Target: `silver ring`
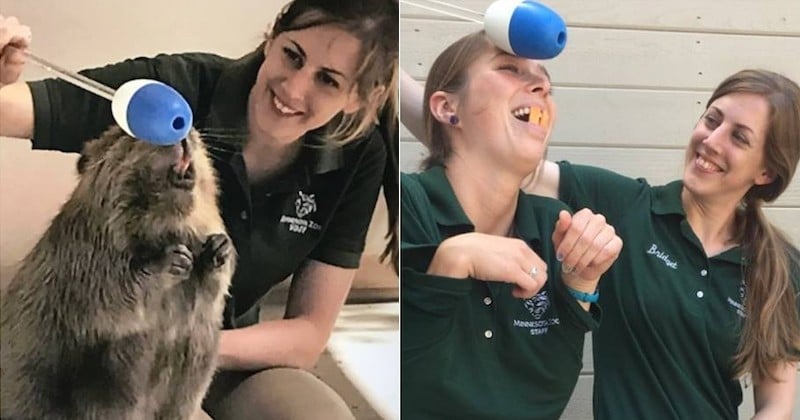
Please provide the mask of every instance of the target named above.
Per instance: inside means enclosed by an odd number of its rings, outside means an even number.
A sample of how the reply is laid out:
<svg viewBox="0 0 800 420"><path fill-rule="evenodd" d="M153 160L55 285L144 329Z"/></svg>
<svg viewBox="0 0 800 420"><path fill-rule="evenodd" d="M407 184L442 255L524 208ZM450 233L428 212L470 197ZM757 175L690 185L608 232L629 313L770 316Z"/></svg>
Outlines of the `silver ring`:
<svg viewBox="0 0 800 420"><path fill-rule="evenodd" d="M574 271L574 267L568 264L562 264L562 273L566 274L570 274Z"/></svg>
<svg viewBox="0 0 800 420"><path fill-rule="evenodd" d="M535 279L538 273L538 268L535 266L533 266L529 272L530 273L528 273L530 277Z"/></svg>

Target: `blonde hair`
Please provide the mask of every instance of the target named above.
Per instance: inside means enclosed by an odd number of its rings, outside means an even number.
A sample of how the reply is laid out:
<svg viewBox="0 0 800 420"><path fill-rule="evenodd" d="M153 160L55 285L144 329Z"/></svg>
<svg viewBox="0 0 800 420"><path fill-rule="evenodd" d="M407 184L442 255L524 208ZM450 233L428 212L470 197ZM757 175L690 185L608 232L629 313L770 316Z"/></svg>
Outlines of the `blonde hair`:
<svg viewBox="0 0 800 420"><path fill-rule="evenodd" d="M358 111L348 114L341 112L316 131L324 140L342 144L364 136L378 123L378 115L382 113L396 115L398 104L397 98L399 65L398 24L399 14L396 0L296 0L284 6L270 32L265 35L268 40L273 38L284 32L299 30L322 25L334 25L351 34L361 42L360 63L355 76L357 93L362 105ZM392 131L395 127L387 127L388 131Z"/></svg>

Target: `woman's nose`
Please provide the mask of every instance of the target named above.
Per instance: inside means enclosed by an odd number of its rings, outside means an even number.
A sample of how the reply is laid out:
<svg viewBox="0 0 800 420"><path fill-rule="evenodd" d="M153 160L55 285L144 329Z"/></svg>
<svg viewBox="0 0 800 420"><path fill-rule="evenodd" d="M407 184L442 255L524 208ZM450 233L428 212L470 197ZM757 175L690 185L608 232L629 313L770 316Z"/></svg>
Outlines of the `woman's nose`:
<svg viewBox="0 0 800 420"><path fill-rule="evenodd" d="M726 130L723 125L721 125L710 131L706 137L702 141L702 143L714 151L718 151L722 144L726 136Z"/></svg>
<svg viewBox="0 0 800 420"><path fill-rule="evenodd" d="M530 91L535 94L548 94L551 89L550 82L546 80L535 79L531 81Z"/></svg>
<svg viewBox="0 0 800 420"><path fill-rule="evenodd" d="M301 69L290 74L287 78L285 82L286 93L290 96L291 99L298 100L304 97L312 87L312 76Z"/></svg>

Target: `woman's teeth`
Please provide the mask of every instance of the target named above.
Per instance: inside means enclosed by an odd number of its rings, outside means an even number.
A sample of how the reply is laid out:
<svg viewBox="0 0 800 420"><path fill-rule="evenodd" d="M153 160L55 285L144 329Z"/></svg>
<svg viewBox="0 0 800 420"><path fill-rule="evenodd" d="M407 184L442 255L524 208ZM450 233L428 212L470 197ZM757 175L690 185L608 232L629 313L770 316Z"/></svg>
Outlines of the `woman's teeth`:
<svg viewBox="0 0 800 420"><path fill-rule="evenodd" d="M279 110L281 114L286 115L290 115L299 114L300 112L290 107L279 100L277 96L273 94L273 100L275 107Z"/></svg>
<svg viewBox="0 0 800 420"><path fill-rule="evenodd" d="M512 111L512 114L518 119L522 121L526 121L528 120L528 116L530 113L530 108L528 107L522 107Z"/></svg>
<svg viewBox="0 0 800 420"><path fill-rule="evenodd" d="M721 168L711 162L707 161L703 157L698 155L697 159L696 160L696 164L706 171L715 172L721 172Z"/></svg>
<svg viewBox="0 0 800 420"><path fill-rule="evenodd" d="M542 109L538 107L522 107L512 111L512 114L518 119L522 121L531 123L546 128L549 124L549 119L546 112Z"/></svg>

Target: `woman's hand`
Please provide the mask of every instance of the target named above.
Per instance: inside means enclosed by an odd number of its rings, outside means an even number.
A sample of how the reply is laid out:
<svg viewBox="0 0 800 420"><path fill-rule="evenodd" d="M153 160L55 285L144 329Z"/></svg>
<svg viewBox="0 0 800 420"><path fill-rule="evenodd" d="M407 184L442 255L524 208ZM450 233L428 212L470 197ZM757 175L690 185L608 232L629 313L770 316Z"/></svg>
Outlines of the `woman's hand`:
<svg viewBox="0 0 800 420"><path fill-rule="evenodd" d="M20 77L26 61L26 56L23 51L29 47L31 40L31 28L21 24L16 17L5 17L0 14L0 87L16 82Z"/></svg>
<svg viewBox="0 0 800 420"><path fill-rule="evenodd" d="M519 298L530 298L539 291L547 279L547 265L523 240L479 233L466 233L449 238L440 244L427 271L428 274L459 278L469 277L486 281L496 281L514 284L512 295Z"/></svg>
<svg viewBox="0 0 800 420"><path fill-rule="evenodd" d="M583 209L571 215L566 211L561 212L552 236L553 243L557 253L557 258L562 261L563 281L571 288L588 293L594 293L600 277L619 256L623 244L621 238L617 236L613 227L606 223L605 217L599 214L594 214L590 209Z"/></svg>
<svg viewBox="0 0 800 420"><path fill-rule="evenodd" d="M26 61L26 55L24 51L29 47L31 40L31 28L21 24L16 17L5 17L0 14L0 111L0 137L32 138L33 134L33 125L34 117L32 97L30 90L26 83L18 82Z"/></svg>

